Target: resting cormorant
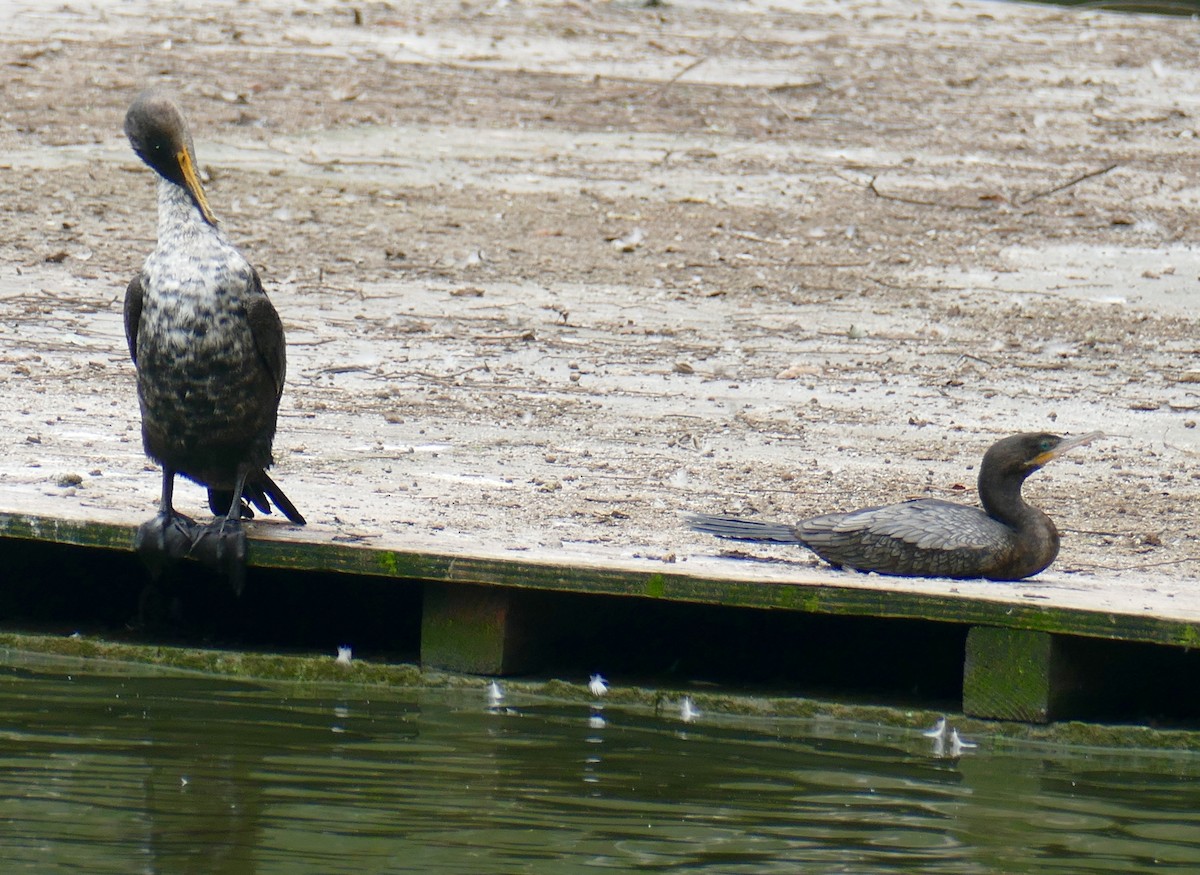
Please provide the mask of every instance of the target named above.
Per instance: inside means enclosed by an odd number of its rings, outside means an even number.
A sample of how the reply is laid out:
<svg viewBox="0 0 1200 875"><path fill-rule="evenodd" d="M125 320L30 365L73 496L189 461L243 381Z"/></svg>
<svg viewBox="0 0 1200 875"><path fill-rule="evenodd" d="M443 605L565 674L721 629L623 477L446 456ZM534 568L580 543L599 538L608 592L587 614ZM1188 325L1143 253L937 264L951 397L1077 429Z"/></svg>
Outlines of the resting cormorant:
<svg viewBox="0 0 1200 875"><path fill-rule="evenodd" d="M1026 477L1067 451L1102 436L1100 431L1069 439L1046 433L1017 434L998 441L986 451L978 476L978 492L983 509L935 499L919 499L893 505L818 516L791 526L703 514L682 514L686 524L697 531L735 540L779 542L804 545L833 566L888 575L1019 580L1033 575L1048 567L1059 553L1059 533L1049 516L1025 502L1020 493Z"/></svg>
<svg viewBox="0 0 1200 875"><path fill-rule="evenodd" d="M245 537L239 520L253 516L244 499L266 513L273 503L292 523L304 524L304 518L265 471L272 463L272 445L285 372L285 347L282 323L263 289L258 274L219 229L200 182L188 125L175 101L153 89L137 96L125 116L124 130L135 153L157 173L157 246L128 286L124 304L124 322L130 354L136 366L144 451L162 466L162 491L159 515L139 528L136 546L152 565L190 554L228 571L239 589L244 566ZM222 518L211 527L200 527L173 510L172 493L176 473L207 486L210 510Z"/></svg>

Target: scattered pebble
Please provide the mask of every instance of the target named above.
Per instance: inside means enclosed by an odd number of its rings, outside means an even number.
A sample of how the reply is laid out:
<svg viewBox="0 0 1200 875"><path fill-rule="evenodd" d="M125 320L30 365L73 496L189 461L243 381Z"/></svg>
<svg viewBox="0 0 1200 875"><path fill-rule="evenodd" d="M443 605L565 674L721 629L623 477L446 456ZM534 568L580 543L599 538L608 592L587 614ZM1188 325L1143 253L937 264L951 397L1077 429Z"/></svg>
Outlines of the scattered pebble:
<svg viewBox="0 0 1200 875"><path fill-rule="evenodd" d="M813 365L796 363L775 374L775 379L786 380L796 379L800 377L814 375L820 371Z"/></svg>
<svg viewBox="0 0 1200 875"><path fill-rule="evenodd" d="M625 235L617 238L611 241L611 245L619 252L633 252L643 243L646 237L645 231L639 227L635 227Z"/></svg>

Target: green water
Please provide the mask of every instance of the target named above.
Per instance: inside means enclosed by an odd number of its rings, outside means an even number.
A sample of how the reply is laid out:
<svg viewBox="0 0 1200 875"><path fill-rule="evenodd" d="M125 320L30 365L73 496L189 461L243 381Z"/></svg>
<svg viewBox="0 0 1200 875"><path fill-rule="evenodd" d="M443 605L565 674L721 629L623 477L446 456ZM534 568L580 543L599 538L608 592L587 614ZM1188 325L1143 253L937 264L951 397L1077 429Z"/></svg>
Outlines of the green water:
<svg viewBox="0 0 1200 875"><path fill-rule="evenodd" d="M939 758L921 731L814 720L769 721L704 714L686 725L672 702L660 710L610 704L602 711L509 693L502 710L489 710L482 680L477 690L339 691L175 674L72 660L21 657L0 666L0 850L6 871L304 873L357 872L564 873L596 870L686 872L950 872L959 873L1200 871L1200 754L1068 749L976 736L981 746L957 759Z"/></svg>

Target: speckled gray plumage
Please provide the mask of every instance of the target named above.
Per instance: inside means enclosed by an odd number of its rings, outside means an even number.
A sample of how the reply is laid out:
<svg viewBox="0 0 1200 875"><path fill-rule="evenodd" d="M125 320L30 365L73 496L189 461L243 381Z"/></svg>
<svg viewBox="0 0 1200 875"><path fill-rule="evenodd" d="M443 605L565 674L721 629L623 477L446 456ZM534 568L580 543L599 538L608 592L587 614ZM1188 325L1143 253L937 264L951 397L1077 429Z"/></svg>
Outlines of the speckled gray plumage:
<svg viewBox="0 0 1200 875"><path fill-rule="evenodd" d="M886 569L887 573L904 576L991 577L993 569L1007 566L1020 549L1020 534L977 508L934 499L921 499L890 506L865 509L843 514L829 514L807 519L797 526L798 535L811 550L830 564L862 570ZM1057 532L1047 555L1039 555L1032 564L1052 561L1058 550Z"/></svg>
<svg viewBox="0 0 1200 875"><path fill-rule="evenodd" d="M304 520L264 471L273 463L272 447L286 367L283 327L254 269L210 219L193 193L160 173L157 192L157 245L126 290L125 327L131 355L137 367L143 441L146 453L164 466L164 476L175 471L208 487L213 512L228 512L240 466L248 471L244 496L265 512L270 508L269 498L296 523ZM190 157L190 140L183 129L182 135Z"/></svg>
<svg viewBox="0 0 1200 875"><path fill-rule="evenodd" d="M872 571L899 576L919 576L967 578L991 577L990 568L1003 566L1019 547L1017 533L977 508L933 499L920 499L894 505L816 516L794 525L762 522L705 514L684 514L684 521L692 529L726 539L797 544L806 547L832 566L862 571ZM1056 538L1046 564L1053 559L1058 547Z"/></svg>
<svg viewBox="0 0 1200 875"><path fill-rule="evenodd" d="M282 343L271 344L260 350L251 327L251 313L259 311L258 319L278 324L278 317L262 289L256 272L218 229L203 220L183 190L164 180L159 181L159 241L134 283L140 287L140 311L136 323L127 325L131 352L138 367L138 385L143 421L143 439L147 453L191 478L215 488L232 488L236 457L258 468L269 468L278 403L282 390L285 365ZM131 285L130 299L137 298L139 289Z"/></svg>
<svg viewBox="0 0 1200 875"><path fill-rule="evenodd" d="M935 499L919 499L892 505L816 516L794 525L755 521L719 515L684 513L681 518L693 530L728 539L801 544L833 566L892 575L1017 580L1036 574L1051 564L1059 552L1060 538L1052 519L1021 499L1021 486L1028 475L1055 456L1099 436L1093 433L1067 442L1055 435L1035 433L1009 436L993 445L984 457L979 476L979 493L987 510Z"/></svg>

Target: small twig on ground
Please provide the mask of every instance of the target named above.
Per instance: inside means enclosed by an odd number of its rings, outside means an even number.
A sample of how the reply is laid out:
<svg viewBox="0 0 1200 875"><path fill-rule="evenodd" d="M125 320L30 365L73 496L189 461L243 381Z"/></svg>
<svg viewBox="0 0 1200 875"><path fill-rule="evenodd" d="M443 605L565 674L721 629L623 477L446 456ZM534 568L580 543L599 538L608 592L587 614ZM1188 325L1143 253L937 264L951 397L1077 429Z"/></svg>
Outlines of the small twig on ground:
<svg viewBox="0 0 1200 875"><path fill-rule="evenodd" d="M976 355L968 353L960 353L956 361L956 365L966 359L973 360L988 367L992 367L993 363L986 359Z"/></svg>
<svg viewBox="0 0 1200 875"><path fill-rule="evenodd" d="M984 204L974 205L948 203L936 201L922 200L884 193L878 189L876 184L877 176L871 176L867 188L878 198L914 205L937 207L948 209L968 210L977 211L987 209L988 205Z"/></svg>
<svg viewBox="0 0 1200 875"><path fill-rule="evenodd" d="M809 116L798 114L789 110L778 100L771 93L767 92L763 94L769 102L787 119L794 122L800 122L809 120Z"/></svg>
<svg viewBox="0 0 1200 875"><path fill-rule="evenodd" d="M419 370L410 371L407 375L414 376L419 376L430 380L442 382L457 379L473 372L480 371L491 372L491 368L485 363L483 364L474 366L446 374L442 374L429 371Z"/></svg>
<svg viewBox="0 0 1200 875"><path fill-rule="evenodd" d="M1143 570L1149 568L1177 565L1192 562L1200 562L1200 556L1187 556L1181 558L1156 562L1114 566L1086 563L1076 563L1076 568L1081 569L1112 571L1130 571Z"/></svg>
<svg viewBox="0 0 1200 875"><path fill-rule="evenodd" d="M778 245L785 244L787 241L766 238L752 232L731 229L727 232L732 236L748 240L753 242Z"/></svg>
<svg viewBox="0 0 1200 875"><path fill-rule="evenodd" d="M656 100L661 101L674 84L685 75L709 60L720 50L742 37L751 22L747 22L729 37L717 45L713 50L698 58L679 71L654 91L653 96Z"/></svg>
<svg viewBox="0 0 1200 875"><path fill-rule="evenodd" d="M372 373L372 369L366 366L356 365L340 365L321 368L315 371L315 373L326 375L339 375L349 373Z"/></svg>
<svg viewBox="0 0 1200 875"><path fill-rule="evenodd" d="M536 339L536 333L531 329L527 329L513 333L491 334L479 334L473 335L473 340L484 342L502 342L515 340L526 341L532 341Z"/></svg>
<svg viewBox="0 0 1200 875"><path fill-rule="evenodd" d="M1086 180L1103 175L1119 167L1121 163L1115 163L1103 168L1085 173L1067 182L1052 188L1038 192L1015 202L1019 206L1027 204L1036 199L1057 193Z"/></svg>
<svg viewBox="0 0 1200 875"><path fill-rule="evenodd" d="M702 56L685 67L672 77L657 90L655 96L661 99L666 93L668 89L672 86L683 76L710 59L711 54Z"/></svg>
<svg viewBox="0 0 1200 875"><path fill-rule="evenodd" d="M321 159L298 156L296 160L304 164L317 167L355 166L374 167L372 166L407 168L414 166L414 161L397 160L378 157L356 158L341 157L326 159Z"/></svg>

